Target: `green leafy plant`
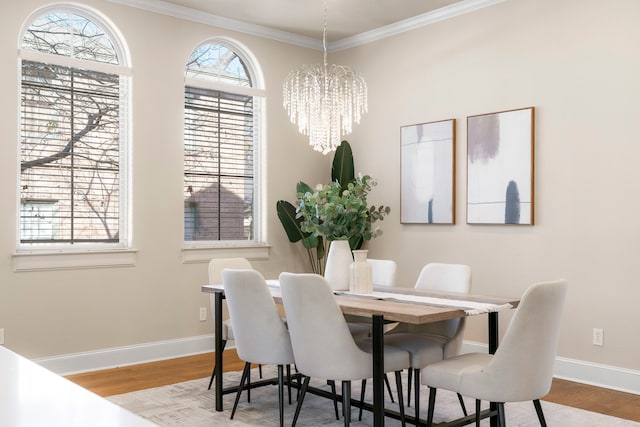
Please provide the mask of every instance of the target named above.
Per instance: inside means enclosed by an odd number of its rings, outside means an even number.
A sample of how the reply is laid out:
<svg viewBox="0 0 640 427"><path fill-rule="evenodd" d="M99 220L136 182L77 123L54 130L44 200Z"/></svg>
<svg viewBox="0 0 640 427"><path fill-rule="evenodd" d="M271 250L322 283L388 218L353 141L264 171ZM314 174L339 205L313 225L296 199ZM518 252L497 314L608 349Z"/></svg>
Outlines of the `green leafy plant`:
<svg viewBox="0 0 640 427"><path fill-rule="evenodd" d="M382 229L372 227L375 222L382 220L390 211L389 206L368 206L367 195L377 182L368 175L356 177L351 148L347 141L342 141L334 156L331 173L332 183L317 186L315 190L303 182L299 182L296 187L297 193L296 206L284 200L278 201L276 207L278 216L291 243L301 241L308 254L313 273L323 274L326 245L331 240L348 239L351 249L360 249L365 242L382 234Z"/></svg>
<svg viewBox="0 0 640 427"><path fill-rule="evenodd" d="M297 195L297 217L302 218L301 231L317 236L325 236L327 240L348 240L351 248L356 249L361 248L364 242L382 234L382 230L378 228L374 229L371 225L378 220L382 220L390 212L390 207L378 206L368 206L367 199L368 194L376 183L368 174L357 178L344 186L337 181L324 185L319 185L314 192L307 191Z"/></svg>
<svg viewBox="0 0 640 427"><path fill-rule="evenodd" d="M280 200L276 204L277 214L290 242L295 243L302 241L303 245L307 252L312 271L317 274L323 274L324 265L325 247L324 238L302 230L302 219L297 216L296 207L288 201ZM297 185L297 193L311 191L311 187L300 181Z"/></svg>

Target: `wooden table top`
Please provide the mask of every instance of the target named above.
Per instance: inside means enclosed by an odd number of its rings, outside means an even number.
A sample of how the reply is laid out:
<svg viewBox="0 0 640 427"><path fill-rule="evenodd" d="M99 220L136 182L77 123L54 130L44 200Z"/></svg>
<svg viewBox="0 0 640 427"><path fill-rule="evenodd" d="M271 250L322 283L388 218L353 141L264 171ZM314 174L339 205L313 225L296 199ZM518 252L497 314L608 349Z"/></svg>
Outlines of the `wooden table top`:
<svg viewBox="0 0 640 427"><path fill-rule="evenodd" d="M417 303L384 300L354 295L336 295L336 299L344 314L368 317L375 315L383 315L386 321L421 324L467 316L464 310L457 308L436 306ZM374 287L375 291L408 295L412 295L461 300L500 305L509 304L514 308L519 304L519 298L498 297L470 294L420 290L416 289L384 286L385 287ZM280 288L273 284L278 282L269 280L269 288L276 303L282 303ZM223 285L202 285L202 292L212 293L223 290Z"/></svg>

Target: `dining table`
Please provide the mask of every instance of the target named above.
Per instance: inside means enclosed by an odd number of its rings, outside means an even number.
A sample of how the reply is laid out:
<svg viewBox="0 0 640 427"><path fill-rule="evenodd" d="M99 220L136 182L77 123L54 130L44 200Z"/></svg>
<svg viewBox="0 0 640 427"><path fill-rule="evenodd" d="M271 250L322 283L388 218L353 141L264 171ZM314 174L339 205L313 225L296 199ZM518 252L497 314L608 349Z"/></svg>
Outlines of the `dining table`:
<svg viewBox="0 0 640 427"><path fill-rule="evenodd" d="M398 322L418 325L468 316L487 315L488 323L488 351L493 354L497 350L499 339L499 312L517 307L520 298L458 293L426 290L396 286L373 286L373 292L364 294L356 294L346 291L334 291L336 301L344 314L370 318L372 326L373 402L372 406L374 427L384 426L385 415L398 417L397 413L384 409L384 367L383 352L385 329L385 324L389 322ZM222 332L224 289L222 284L208 284L201 287L202 292L214 293L215 375L215 405L217 411L223 411L223 383ZM277 279L266 281L275 303L282 304L282 297ZM491 417L490 426L497 426L497 407L492 403L489 410L483 411L483 417ZM473 421L475 416L471 415L445 424L448 426L464 425ZM424 421L407 415L407 421L415 425L424 425Z"/></svg>

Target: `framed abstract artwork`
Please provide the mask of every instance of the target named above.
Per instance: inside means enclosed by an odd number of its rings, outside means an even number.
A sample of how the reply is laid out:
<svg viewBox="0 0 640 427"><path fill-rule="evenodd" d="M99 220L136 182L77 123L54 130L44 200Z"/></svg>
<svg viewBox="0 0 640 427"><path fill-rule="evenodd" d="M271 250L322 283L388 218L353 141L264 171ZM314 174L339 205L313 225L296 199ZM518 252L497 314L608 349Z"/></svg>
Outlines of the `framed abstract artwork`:
<svg viewBox="0 0 640 427"><path fill-rule="evenodd" d="M455 224L455 119L405 126L401 127L401 223L442 224Z"/></svg>
<svg viewBox="0 0 640 427"><path fill-rule="evenodd" d="M467 224L515 224L534 225L534 107L526 108L467 117Z"/></svg>

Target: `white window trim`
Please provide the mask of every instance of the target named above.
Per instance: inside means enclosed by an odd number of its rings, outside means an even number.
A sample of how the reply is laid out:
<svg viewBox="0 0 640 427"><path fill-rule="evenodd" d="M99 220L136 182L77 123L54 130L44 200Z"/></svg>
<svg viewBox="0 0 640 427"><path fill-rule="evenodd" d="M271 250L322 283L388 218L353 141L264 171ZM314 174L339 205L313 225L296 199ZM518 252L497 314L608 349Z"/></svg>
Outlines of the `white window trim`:
<svg viewBox="0 0 640 427"><path fill-rule="evenodd" d="M271 245L261 244L251 242L223 241L221 245L214 245L210 241L205 245L193 245L185 246L182 250L182 262L185 264L209 262L213 258L220 258L239 257L246 258L250 260L264 260L269 259Z"/></svg>
<svg viewBox="0 0 640 427"><path fill-rule="evenodd" d="M133 74L131 68L118 65L102 63L98 62L61 56L47 53L36 52L20 49L19 52L19 58L30 61L57 65L65 67L82 69L109 74L116 74L123 76L129 77Z"/></svg>
<svg viewBox="0 0 640 427"><path fill-rule="evenodd" d="M248 70L253 87L249 87L228 84L212 80L184 77L185 86L214 90L253 97L254 110L254 210L260 210L259 220L254 225L254 240L250 241L225 240L217 241L183 241L183 247L182 251L183 263L192 263L209 262L212 258L231 257L243 257L249 259L268 259L270 247L267 242L266 224L267 214L266 197L264 197L266 177L264 164L265 160L266 138L266 93L262 71L256 57L242 44L234 40L224 37L214 37L200 44L197 48L205 44L219 44L225 46L235 52L245 64L249 65Z"/></svg>
<svg viewBox="0 0 640 427"><path fill-rule="evenodd" d="M128 267L135 266L137 261L137 250L132 248L110 249L98 248L92 249L88 248L84 248L80 250L57 250L53 249L45 250L17 252L12 255L13 268L14 272L40 271L47 270L60 270L94 268L123 267Z"/></svg>
<svg viewBox="0 0 640 427"><path fill-rule="evenodd" d="M105 33L115 45L114 46L121 62L120 67L131 68L131 57L128 48L123 42L126 39L113 22L97 10L87 5L81 5L70 3L61 3L59 4L53 4L42 7L36 10L26 19L20 32L20 36L18 40L18 48L20 52L21 44L26 32L36 18L42 15L52 12L61 12L80 15L85 17L100 26ZM58 55L50 55L57 58L65 58Z"/></svg>
<svg viewBox="0 0 640 427"><path fill-rule="evenodd" d="M121 124L121 134L126 136L127 146L125 152L121 151L120 184L121 188L120 201L120 225L121 243L114 245L80 244L73 247L64 244L35 247L20 244L20 191L17 195L18 210L16 220L16 252L12 255L13 269L17 272L23 271L56 270L135 266L137 261L137 249L132 247L131 223L132 219L132 190L130 185L131 173L130 157L132 136L131 131L132 110L131 81L132 72L130 55L122 34L112 22L93 8L71 4L57 4L43 7L33 12L25 21L18 40L18 59L52 64L120 75L128 79L124 83L129 90L126 101L126 116ZM36 18L47 13L59 11L84 16L99 26L113 43L121 63L120 65L109 64L21 49L21 44L26 32ZM18 166L18 182L20 182L20 170ZM20 109L20 94L17 103Z"/></svg>
<svg viewBox="0 0 640 427"><path fill-rule="evenodd" d="M265 97L266 90L249 87L239 86L202 79L194 78L185 78L185 86L214 90L229 93L257 97Z"/></svg>

